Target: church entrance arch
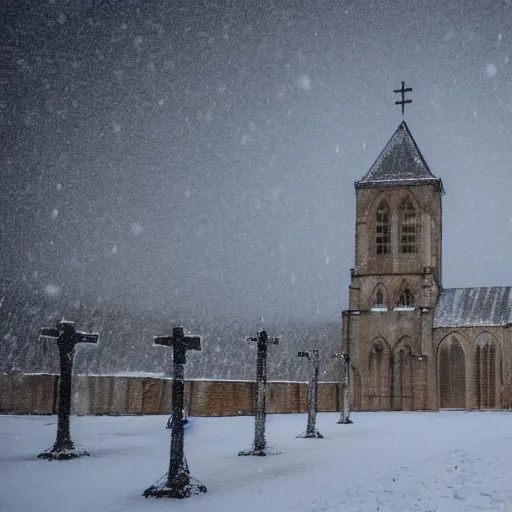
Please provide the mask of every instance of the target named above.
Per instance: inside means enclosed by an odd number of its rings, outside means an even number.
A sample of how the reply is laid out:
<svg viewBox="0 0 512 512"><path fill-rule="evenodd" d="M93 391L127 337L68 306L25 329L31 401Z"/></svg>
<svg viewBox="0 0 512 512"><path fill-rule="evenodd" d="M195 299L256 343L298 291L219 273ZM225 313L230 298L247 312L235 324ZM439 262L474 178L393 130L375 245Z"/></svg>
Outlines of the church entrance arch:
<svg viewBox="0 0 512 512"><path fill-rule="evenodd" d="M392 372L392 406L393 410L413 410L413 392L412 351L407 339L405 337L396 345L393 351Z"/></svg>
<svg viewBox="0 0 512 512"><path fill-rule="evenodd" d="M441 343L438 349L438 370L439 396L440 408L458 409L462 409L466 408L466 368L465 355L462 346L456 336L451 335L444 339Z"/></svg>

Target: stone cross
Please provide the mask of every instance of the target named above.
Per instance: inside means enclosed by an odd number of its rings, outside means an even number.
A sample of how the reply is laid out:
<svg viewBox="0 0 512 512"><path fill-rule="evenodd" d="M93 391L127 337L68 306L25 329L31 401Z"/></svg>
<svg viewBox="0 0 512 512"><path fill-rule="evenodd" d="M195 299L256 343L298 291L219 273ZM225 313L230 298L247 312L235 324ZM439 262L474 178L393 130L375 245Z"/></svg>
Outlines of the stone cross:
<svg viewBox="0 0 512 512"><path fill-rule="evenodd" d="M268 337L266 331L262 329L256 337L247 337L246 341L257 342L257 361L256 384L255 428L254 442L252 449L239 452L239 456L252 455L262 456L278 454L278 452L273 451L267 447L265 436L265 426L266 416L265 409L267 376L266 365L268 344L278 344L280 338L276 337Z"/></svg>
<svg viewBox="0 0 512 512"><path fill-rule="evenodd" d="M340 395L340 409L341 413L339 421L336 423L341 424L350 424L354 423L350 419L350 410L349 375L349 356L345 351L340 353L334 353L332 357L336 359L341 359L342 363L342 369L340 381L341 383L342 392Z"/></svg>
<svg viewBox="0 0 512 512"><path fill-rule="evenodd" d="M201 338L197 336L186 336L182 327L173 327L173 334L169 336L160 336L154 337L154 345L161 345L173 348L173 366L171 444L169 468L167 475L158 482L144 491L143 497L161 497L184 498L207 492L207 488L201 483L190 475L188 465L184 456L184 434L183 417L184 395L184 365L186 361L186 350L201 350Z"/></svg>
<svg viewBox="0 0 512 512"><path fill-rule="evenodd" d="M302 351L298 352L298 357L307 358L310 364L310 375L308 387L308 416L307 431L296 437L299 438L324 438L316 428L317 401L318 391L319 356L318 348L311 351Z"/></svg>
<svg viewBox="0 0 512 512"><path fill-rule="evenodd" d="M77 343L98 343L99 334L79 332L75 330L75 323L63 320L53 328L41 328L39 337L56 339L60 358L60 366L58 416L57 437L53 447L42 452L38 457L50 460L59 460L77 458L90 455L85 450L75 446L70 436L70 420L72 375L75 347Z"/></svg>

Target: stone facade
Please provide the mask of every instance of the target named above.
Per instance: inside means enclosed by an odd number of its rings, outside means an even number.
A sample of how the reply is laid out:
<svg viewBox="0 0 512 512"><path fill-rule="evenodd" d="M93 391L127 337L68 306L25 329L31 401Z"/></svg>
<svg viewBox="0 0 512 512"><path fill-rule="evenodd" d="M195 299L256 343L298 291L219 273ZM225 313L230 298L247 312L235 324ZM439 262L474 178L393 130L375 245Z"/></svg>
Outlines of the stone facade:
<svg viewBox="0 0 512 512"><path fill-rule="evenodd" d="M350 373L351 405L354 410L435 410L441 408L484 409L510 407L512 371L510 320L512 308L512 294L508 288L442 290L442 196L444 192L441 180L432 175L406 124L402 123L369 172L356 185L355 266L352 270L349 291L349 309L343 312L342 349L350 355Z"/></svg>
<svg viewBox="0 0 512 512"><path fill-rule="evenodd" d="M438 407L476 409L511 408L512 358L512 333L509 326L490 326L485 328L479 327L439 328L434 330L434 344L437 348L437 383Z"/></svg>

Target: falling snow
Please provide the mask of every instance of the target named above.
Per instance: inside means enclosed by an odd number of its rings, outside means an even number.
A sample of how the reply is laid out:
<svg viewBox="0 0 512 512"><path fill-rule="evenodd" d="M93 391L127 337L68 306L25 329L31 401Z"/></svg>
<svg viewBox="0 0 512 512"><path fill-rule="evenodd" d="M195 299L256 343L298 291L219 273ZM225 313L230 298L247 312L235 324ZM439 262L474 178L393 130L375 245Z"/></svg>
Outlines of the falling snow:
<svg viewBox="0 0 512 512"><path fill-rule="evenodd" d="M369 170L386 140L403 118L392 91L404 80L413 88L405 116L433 173L444 180L443 287L512 285L512 270L504 263L512 236L509 206L510 144L512 103L506 88L512 46L506 21L512 18L512 3L498 2L491 16L487 3L416 2L399 5L371 0L357 6L308 4L297 10L278 3L240 6L220 2L167 4L158 0L133 9L116 0L103 9L101 2L55 2L15 3L0 19L5 42L0 56L4 94L0 100L0 121L6 128L2 143L2 212L0 228L4 269L0 277L0 295L4 297L0 334L20 341L2 346L0 362L4 371L21 364L29 369L50 370L53 362L38 356L32 343L41 324L66 314L105 333L106 342L97 355L78 356L77 367L98 371L153 370L147 366L163 365L158 354L151 358L150 337L176 320L222 340L235 360L237 338L260 323L260 316L294 340L301 331L313 337L318 330L326 346L339 342L339 311L347 307L347 287L354 256L355 201L353 184ZM243 376L249 373L249 358L221 369L205 347L207 362L191 361L194 376ZM291 366L284 349L272 370L293 379L301 370ZM45 290L49 282L59 287L57 294Z"/></svg>
<svg viewBox="0 0 512 512"><path fill-rule="evenodd" d="M61 292L61 291L60 287L54 284L47 284L44 288L45 294L49 297L57 297Z"/></svg>
<svg viewBox="0 0 512 512"><path fill-rule="evenodd" d="M497 67L492 63L490 63L487 65L486 72L489 77L493 77L495 76L497 72Z"/></svg>
<svg viewBox="0 0 512 512"><path fill-rule="evenodd" d="M138 222L133 222L131 226L131 228L133 235L138 236L139 236L142 234L144 230L141 224L137 223Z"/></svg>
<svg viewBox="0 0 512 512"><path fill-rule="evenodd" d="M298 84L300 88L308 92L311 88L312 84L311 78L307 75L301 75L298 80Z"/></svg>

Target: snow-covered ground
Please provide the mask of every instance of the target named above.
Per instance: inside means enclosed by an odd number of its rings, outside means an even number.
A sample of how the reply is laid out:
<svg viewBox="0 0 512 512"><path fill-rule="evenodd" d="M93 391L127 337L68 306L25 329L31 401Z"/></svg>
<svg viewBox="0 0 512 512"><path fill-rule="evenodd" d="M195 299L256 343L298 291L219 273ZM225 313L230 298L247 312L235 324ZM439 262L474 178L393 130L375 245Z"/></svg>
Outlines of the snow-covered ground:
<svg viewBox="0 0 512 512"><path fill-rule="evenodd" d="M166 416L128 417L80 417L72 419L71 429L73 440L90 452L91 458L50 462L37 459L37 454L53 444L56 432L56 417L0 416L0 512L105 512L180 511L259 512L456 511L491 510L512 511L512 414L507 412L441 412L437 413L354 413L354 425L338 425L336 413L319 413L317 426L325 439L296 439L306 426L306 415L268 415L267 432L268 444L283 453L269 457L237 457L238 451L251 447L254 420L250 417L222 418L192 418L186 433L186 453L192 475L208 487L208 494L181 500L142 498L141 493L165 473L169 460L169 431L165 429Z"/></svg>

